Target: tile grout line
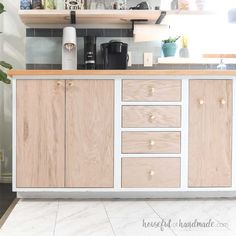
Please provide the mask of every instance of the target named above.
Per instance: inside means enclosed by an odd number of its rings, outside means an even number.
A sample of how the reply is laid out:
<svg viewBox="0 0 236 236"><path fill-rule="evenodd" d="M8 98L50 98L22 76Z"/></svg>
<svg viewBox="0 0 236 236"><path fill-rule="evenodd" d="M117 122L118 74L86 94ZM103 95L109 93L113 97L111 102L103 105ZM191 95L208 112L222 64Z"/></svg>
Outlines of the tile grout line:
<svg viewBox="0 0 236 236"><path fill-rule="evenodd" d="M102 204L106 214L111 227L112 231L114 235L115 236L116 236L116 234L113 227L109 216L108 215L106 208L103 201L102 200Z"/></svg>
<svg viewBox="0 0 236 236"><path fill-rule="evenodd" d="M145 202L154 212L160 219L164 220L165 219L161 217L156 211L149 203L150 202L145 201ZM175 236L179 236L176 234L176 231L175 233L171 227L170 230Z"/></svg>
<svg viewBox="0 0 236 236"><path fill-rule="evenodd" d="M56 228L58 215L59 209L59 201L58 201L56 214L54 226L53 232L53 236L55 236L55 232Z"/></svg>

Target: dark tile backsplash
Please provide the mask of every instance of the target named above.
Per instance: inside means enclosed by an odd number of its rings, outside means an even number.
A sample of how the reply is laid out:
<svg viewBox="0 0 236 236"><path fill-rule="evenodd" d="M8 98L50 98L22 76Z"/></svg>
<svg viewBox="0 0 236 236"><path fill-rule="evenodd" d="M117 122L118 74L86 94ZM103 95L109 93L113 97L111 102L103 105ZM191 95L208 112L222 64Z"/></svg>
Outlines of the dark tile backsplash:
<svg viewBox="0 0 236 236"><path fill-rule="evenodd" d="M99 29L95 28L97 29L76 29L77 33L77 37L91 36L104 37L132 37L132 29ZM63 29L49 29L33 28L30 28L26 29L26 37L62 37L63 33Z"/></svg>

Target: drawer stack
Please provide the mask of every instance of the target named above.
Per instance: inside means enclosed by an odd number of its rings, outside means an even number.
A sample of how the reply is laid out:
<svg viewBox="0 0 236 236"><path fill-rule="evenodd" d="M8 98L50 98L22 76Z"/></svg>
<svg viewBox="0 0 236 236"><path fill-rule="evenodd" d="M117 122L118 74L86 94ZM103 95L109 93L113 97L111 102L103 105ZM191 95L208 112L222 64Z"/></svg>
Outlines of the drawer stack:
<svg viewBox="0 0 236 236"><path fill-rule="evenodd" d="M181 90L182 92L181 80L122 80L122 132L121 136L122 172L122 188L163 188L180 187L180 168L181 138Z"/></svg>

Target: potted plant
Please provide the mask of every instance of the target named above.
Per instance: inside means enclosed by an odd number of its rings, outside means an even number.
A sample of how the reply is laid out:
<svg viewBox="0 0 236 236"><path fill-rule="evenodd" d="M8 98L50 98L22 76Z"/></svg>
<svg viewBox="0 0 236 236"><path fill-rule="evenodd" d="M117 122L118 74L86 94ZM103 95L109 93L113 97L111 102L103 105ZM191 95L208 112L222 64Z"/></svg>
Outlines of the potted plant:
<svg viewBox="0 0 236 236"><path fill-rule="evenodd" d="M176 41L181 37L179 36L174 38L170 37L169 38L162 41L163 42L162 47L163 53L165 58L166 57L170 57L175 56L176 51L177 47Z"/></svg>
<svg viewBox="0 0 236 236"><path fill-rule="evenodd" d="M1 81L5 83L9 84L12 82L8 79L7 75L6 70L11 69L12 69L12 66L4 61L0 61L0 81ZM4 11L5 13L4 6L1 2L0 4L0 13L1 15Z"/></svg>

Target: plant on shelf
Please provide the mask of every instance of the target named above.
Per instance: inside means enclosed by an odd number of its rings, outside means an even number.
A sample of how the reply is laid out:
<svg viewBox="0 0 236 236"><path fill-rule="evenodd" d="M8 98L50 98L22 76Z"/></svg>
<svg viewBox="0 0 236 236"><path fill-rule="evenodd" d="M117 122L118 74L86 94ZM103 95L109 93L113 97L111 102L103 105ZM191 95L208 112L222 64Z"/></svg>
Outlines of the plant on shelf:
<svg viewBox="0 0 236 236"><path fill-rule="evenodd" d="M3 83L9 84L11 83L10 78L9 80L6 72L6 71L13 68L12 67L9 63L8 63L4 61L0 61L0 81L5 82ZM0 4L0 14L4 13L5 11L4 6L1 2Z"/></svg>
<svg viewBox="0 0 236 236"><path fill-rule="evenodd" d="M175 56L176 51L177 47L176 41L181 37L179 36L177 37L173 37L175 38L169 37L169 38L162 41L163 42L162 47L163 53L165 58L166 57L170 57Z"/></svg>

